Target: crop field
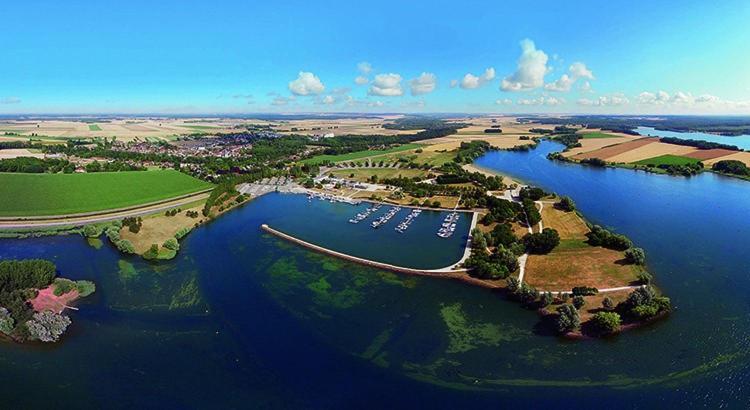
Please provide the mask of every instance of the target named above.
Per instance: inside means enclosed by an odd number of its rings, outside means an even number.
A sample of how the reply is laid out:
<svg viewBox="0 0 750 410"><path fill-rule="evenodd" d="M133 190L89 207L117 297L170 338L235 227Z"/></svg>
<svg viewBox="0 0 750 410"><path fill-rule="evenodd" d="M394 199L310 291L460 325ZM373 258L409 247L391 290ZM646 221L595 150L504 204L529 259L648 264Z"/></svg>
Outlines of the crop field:
<svg viewBox="0 0 750 410"><path fill-rule="evenodd" d="M623 253L605 248L590 246L581 241L575 240L571 241L563 241L560 246L547 255L531 255L528 259L524 281L540 289L557 291L562 290L569 290L576 286L587 286L601 288L617 287L630 285L637 281L637 268L633 265L622 265Z"/></svg>
<svg viewBox="0 0 750 410"><path fill-rule="evenodd" d="M611 138L618 138L619 136L617 135L600 132L587 132L583 133L580 133L581 138L584 139L592 139Z"/></svg>
<svg viewBox="0 0 750 410"><path fill-rule="evenodd" d="M644 165L651 165L655 166L664 165L685 165L694 164L700 162L700 160L684 156L673 155L667 154L635 162L633 164Z"/></svg>
<svg viewBox="0 0 750 410"><path fill-rule="evenodd" d="M99 125L95 124L90 124L88 125L89 131L101 131L102 129Z"/></svg>
<svg viewBox="0 0 750 410"><path fill-rule="evenodd" d="M210 184L174 170L112 172L73 174L38 174L0 173L0 216L36 216L73 214L121 208L154 202L196 192L210 188Z"/></svg>
<svg viewBox="0 0 750 410"><path fill-rule="evenodd" d="M383 155L420 148L421 144L404 144L399 146L384 150L372 150L358 151L345 154L335 155L320 155L301 161L303 164L314 165L322 163L326 161L337 162L348 161L371 157Z"/></svg>
<svg viewBox="0 0 750 410"><path fill-rule="evenodd" d="M368 181L373 176L377 176L379 180L390 178L404 177L408 178L417 177L424 177L429 173L423 170L415 169L387 168L362 168L360 169L341 169L332 171L330 175L341 178L348 178L360 181Z"/></svg>

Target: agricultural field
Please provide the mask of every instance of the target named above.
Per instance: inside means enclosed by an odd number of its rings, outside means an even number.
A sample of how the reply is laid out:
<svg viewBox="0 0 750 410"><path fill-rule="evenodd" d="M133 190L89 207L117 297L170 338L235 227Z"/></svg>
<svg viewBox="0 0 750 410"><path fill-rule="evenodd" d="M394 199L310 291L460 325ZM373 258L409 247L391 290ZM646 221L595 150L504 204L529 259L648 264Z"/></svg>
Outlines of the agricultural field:
<svg viewBox="0 0 750 410"><path fill-rule="evenodd" d="M697 159L685 156L681 156L668 154L652 158L638 161L633 163L639 165L649 165L653 166L666 165L679 165L677 166L696 164L701 161Z"/></svg>
<svg viewBox="0 0 750 410"><path fill-rule="evenodd" d="M334 170L329 174L334 177L352 179L364 182L369 180L372 176L376 176L380 180L388 178L407 177L405 178L419 177L423 177L427 176L428 172L423 170L416 169L386 168L359 168L357 169L340 169Z"/></svg>
<svg viewBox="0 0 750 410"><path fill-rule="evenodd" d="M314 165L320 164L326 161L336 162L349 161L378 156L404 151L413 150L421 147L421 144L405 144L385 150L372 150L358 151L345 154L335 155L320 155L301 161L303 164Z"/></svg>
<svg viewBox="0 0 750 410"><path fill-rule="evenodd" d="M88 125L89 131L102 131L102 129L99 125L95 124L90 124Z"/></svg>
<svg viewBox="0 0 750 410"><path fill-rule="evenodd" d="M583 132L579 133L582 139L589 139L616 138L620 137L617 135L597 131L593 132Z"/></svg>
<svg viewBox="0 0 750 410"><path fill-rule="evenodd" d="M552 203L545 203L541 213L544 226L557 230L562 240L585 240L589 230L586 224L580 216L575 212L566 212L555 208Z"/></svg>
<svg viewBox="0 0 750 410"><path fill-rule="evenodd" d="M703 161L707 167L711 166L715 163L724 160L735 160L740 161L744 163L748 166L750 166L750 152L737 152L724 156L718 157Z"/></svg>
<svg viewBox="0 0 750 410"><path fill-rule="evenodd" d="M200 191L211 188L210 184L174 170L112 172L73 174L36 174L0 173L0 216L36 216L73 214L123 208L167 199Z"/></svg>

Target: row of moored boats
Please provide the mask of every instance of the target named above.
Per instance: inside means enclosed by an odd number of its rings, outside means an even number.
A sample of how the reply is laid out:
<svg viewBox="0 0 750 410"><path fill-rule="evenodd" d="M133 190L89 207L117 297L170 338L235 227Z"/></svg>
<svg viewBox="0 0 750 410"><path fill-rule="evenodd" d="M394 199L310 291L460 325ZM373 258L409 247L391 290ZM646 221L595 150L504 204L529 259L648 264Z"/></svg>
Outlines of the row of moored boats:
<svg viewBox="0 0 750 410"><path fill-rule="evenodd" d="M402 209L399 207L393 207L390 209L383 215L374 221L372 222L371 226L374 228L378 228L382 225L388 222L397 213Z"/></svg>
<svg viewBox="0 0 750 410"><path fill-rule="evenodd" d="M355 224L360 222L367 218L373 213L380 209L382 205L378 204L366 209L365 211L359 213L354 217L350 219L349 220L350 223L354 223Z"/></svg>
<svg viewBox="0 0 750 410"><path fill-rule="evenodd" d="M456 224L460 217L459 213L454 211L447 215L442 224L440 229L438 230L437 235L442 238L447 238L453 235L456 229Z"/></svg>
<svg viewBox="0 0 750 410"><path fill-rule="evenodd" d="M423 210L417 209L413 209L410 213L395 229L396 231L400 233L404 233L408 228L412 222L422 211Z"/></svg>

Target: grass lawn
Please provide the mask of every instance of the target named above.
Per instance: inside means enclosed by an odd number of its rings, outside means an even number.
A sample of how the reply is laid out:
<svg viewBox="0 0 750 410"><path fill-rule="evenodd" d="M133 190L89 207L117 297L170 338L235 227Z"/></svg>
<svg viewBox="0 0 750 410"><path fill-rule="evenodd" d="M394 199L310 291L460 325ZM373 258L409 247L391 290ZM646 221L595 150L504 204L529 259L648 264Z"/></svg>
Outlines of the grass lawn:
<svg viewBox="0 0 750 410"><path fill-rule="evenodd" d="M88 127L90 131L100 131L102 130L101 127L96 124L89 124Z"/></svg>
<svg viewBox="0 0 750 410"><path fill-rule="evenodd" d="M415 169L383 168L378 168L374 169L349 169L335 170L331 172L332 176L343 178L351 178L350 175L354 174L353 180L362 181L368 181L373 175L377 175L378 179L395 178L399 176L410 178L413 177L423 177L427 175L427 171Z"/></svg>
<svg viewBox="0 0 750 410"><path fill-rule="evenodd" d="M663 165L682 165L697 164L700 160L693 158L686 157L682 156L674 155L667 154L635 162L632 164L643 165L650 165L654 166Z"/></svg>
<svg viewBox="0 0 750 410"><path fill-rule="evenodd" d="M542 219L544 227L548 227L556 229L563 240L568 239L572 239L585 240L589 230L585 222L574 212L566 212L555 208L553 204L545 203L542 212Z"/></svg>
<svg viewBox="0 0 750 410"><path fill-rule="evenodd" d="M158 201L210 188L210 184L174 170L111 172L74 174L40 174L0 173L0 216L27 216L71 214L121 208Z"/></svg>
<svg viewBox="0 0 750 410"><path fill-rule="evenodd" d="M301 161L303 164L314 165L319 164L325 161L337 162L355 160L388 154L403 151L420 148L421 144L404 144L402 145L385 150L370 150L360 151L337 155L320 155Z"/></svg>
<svg viewBox="0 0 750 410"><path fill-rule="evenodd" d="M524 281L539 289L555 291L570 290L576 286L586 286L595 287L600 289L630 285L637 280L638 267L622 263L624 258L623 252L597 247L592 247L579 240L561 241L560 245L550 253L546 255L531 255L528 259Z"/></svg>
<svg viewBox="0 0 750 410"><path fill-rule="evenodd" d="M620 138L620 136L604 133L600 132L596 132L584 133L582 132L578 134L580 135L582 139L591 139L612 138Z"/></svg>

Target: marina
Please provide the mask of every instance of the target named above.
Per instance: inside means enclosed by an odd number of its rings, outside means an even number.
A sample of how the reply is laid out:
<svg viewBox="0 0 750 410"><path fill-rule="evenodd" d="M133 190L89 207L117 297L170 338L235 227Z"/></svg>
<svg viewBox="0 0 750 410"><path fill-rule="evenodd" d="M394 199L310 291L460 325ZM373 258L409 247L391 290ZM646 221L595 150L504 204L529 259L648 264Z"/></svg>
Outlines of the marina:
<svg viewBox="0 0 750 410"><path fill-rule="evenodd" d="M401 207L393 207L387 211L384 215L380 217L376 220L372 222L371 226L376 229L378 228L389 221L401 210Z"/></svg>
<svg viewBox="0 0 750 410"><path fill-rule="evenodd" d="M400 233L404 233L408 228L413 221L422 211L419 209L415 209L411 211L411 212L394 230Z"/></svg>
<svg viewBox="0 0 750 410"><path fill-rule="evenodd" d="M454 211L447 215L442 224L440 229L438 230L437 235L442 238L448 238L453 235L456 229L457 222L461 216L456 212Z"/></svg>
<svg viewBox="0 0 750 410"><path fill-rule="evenodd" d="M354 224L358 223L367 218L373 213L379 210L382 205L378 204L376 204L369 208L368 208L363 212L357 213L355 217L349 219L349 222Z"/></svg>

